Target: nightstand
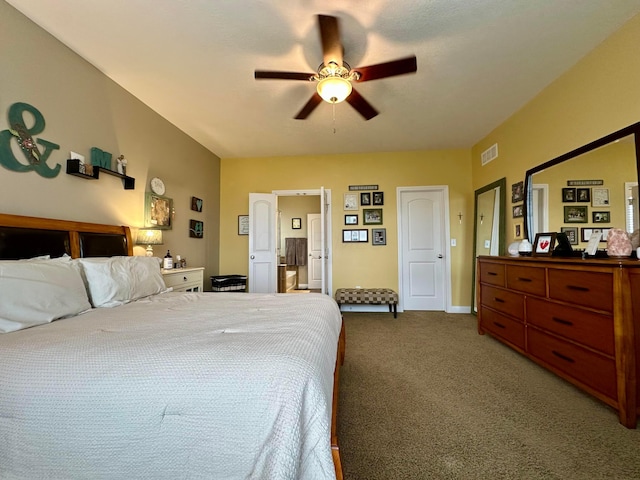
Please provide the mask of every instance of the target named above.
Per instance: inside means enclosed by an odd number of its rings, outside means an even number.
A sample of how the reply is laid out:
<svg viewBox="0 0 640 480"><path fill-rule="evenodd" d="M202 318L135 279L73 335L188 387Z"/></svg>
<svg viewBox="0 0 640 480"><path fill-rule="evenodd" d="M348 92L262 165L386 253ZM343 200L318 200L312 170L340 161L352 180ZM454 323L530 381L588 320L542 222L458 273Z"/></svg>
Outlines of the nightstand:
<svg viewBox="0 0 640 480"><path fill-rule="evenodd" d="M192 292L203 292L203 275L204 267L188 267L186 268L182 268L165 270L161 270L166 287L173 287L173 291Z"/></svg>

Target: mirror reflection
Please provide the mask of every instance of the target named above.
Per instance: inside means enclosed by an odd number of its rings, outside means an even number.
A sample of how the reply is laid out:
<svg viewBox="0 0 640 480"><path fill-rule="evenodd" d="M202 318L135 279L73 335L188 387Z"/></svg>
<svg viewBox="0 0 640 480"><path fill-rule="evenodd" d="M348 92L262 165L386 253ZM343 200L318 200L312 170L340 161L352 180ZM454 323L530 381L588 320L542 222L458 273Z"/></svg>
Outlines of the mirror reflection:
<svg viewBox="0 0 640 480"><path fill-rule="evenodd" d="M527 172L527 184L526 213L527 237L533 242L537 233L550 232L565 232L575 250L584 250L593 231L598 228L603 234L600 250L606 249L606 234L610 228L623 228L631 235L639 229L638 174L635 139L635 133L639 123L618 132L577 150L575 155L569 154Z"/></svg>
<svg viewBox="0 0 640 480"><path fill-rule="evenodd" d="M482 255L498 256L505 254L505 219L506 177L499 180L475 191L474 225L473 284L472 290L473 294L472 302L473 312L477 313L475 293L475 279L476 257Z"/></svg>

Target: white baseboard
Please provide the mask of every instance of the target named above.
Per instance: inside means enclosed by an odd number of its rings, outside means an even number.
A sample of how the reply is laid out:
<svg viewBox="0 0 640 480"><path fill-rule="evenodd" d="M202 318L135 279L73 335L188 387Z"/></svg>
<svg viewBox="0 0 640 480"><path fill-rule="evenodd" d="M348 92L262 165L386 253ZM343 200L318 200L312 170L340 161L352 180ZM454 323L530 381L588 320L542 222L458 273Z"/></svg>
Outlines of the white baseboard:
<svg viewBox="0 0 640 480"><path fill-rule="evenodd" d="M448 313L461 314L467 314L471 313L471 307L469 306L453 306L446 312Z"/></svg>
<svg viewBox="0 0 640 480"><path fill-rule="evenodd" d="M309 289L308 288L308 284L299 283L298 285L298 289L303 290Z"/></svg>

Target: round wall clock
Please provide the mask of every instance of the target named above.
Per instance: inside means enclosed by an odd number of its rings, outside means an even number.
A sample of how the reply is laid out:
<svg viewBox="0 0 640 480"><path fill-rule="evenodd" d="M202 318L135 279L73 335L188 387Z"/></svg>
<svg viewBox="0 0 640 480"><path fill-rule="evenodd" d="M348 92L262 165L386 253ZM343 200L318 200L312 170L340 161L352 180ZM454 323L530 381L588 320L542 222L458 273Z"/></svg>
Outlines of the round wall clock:
<svg viewBox="0 0 640 480"><path fill-rule="evenodd" d="M163 181L159 178L155 177L150 180L150 185L152 192L158 195L164 195L166 188L165 190L165 185Z"/></svg>

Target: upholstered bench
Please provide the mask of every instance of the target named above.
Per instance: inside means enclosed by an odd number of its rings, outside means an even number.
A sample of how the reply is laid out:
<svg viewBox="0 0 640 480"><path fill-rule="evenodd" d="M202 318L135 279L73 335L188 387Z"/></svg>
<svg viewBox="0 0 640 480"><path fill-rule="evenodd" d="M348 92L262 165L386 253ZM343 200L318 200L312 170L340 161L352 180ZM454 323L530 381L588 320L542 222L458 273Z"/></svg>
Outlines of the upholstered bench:
<svg viewBox="0 0 640 480"><path fill-rule="evenodd" d="M397 306L399 299L398 295L394 290L386 288L340 288L336 290L335 299L338 305L347 304L389 304L389 312L393 312L395 318L397 318Z"/></svg>

